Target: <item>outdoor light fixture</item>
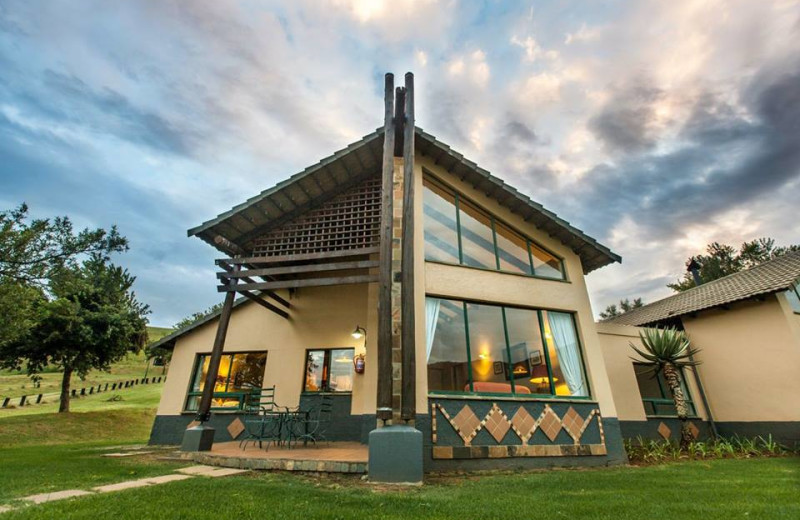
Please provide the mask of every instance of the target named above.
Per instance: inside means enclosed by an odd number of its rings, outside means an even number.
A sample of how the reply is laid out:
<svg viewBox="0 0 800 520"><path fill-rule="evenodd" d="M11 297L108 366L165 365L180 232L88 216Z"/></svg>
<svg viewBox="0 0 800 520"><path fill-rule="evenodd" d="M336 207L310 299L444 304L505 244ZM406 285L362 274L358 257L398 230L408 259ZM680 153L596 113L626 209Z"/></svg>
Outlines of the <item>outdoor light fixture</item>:
<svg viewBox="0 0 800 520"><path fill-rule="evenodd" d="M366 334L366 330L364 328L357 325L356 329L351 334L354 339L361 339Z"/></svg>

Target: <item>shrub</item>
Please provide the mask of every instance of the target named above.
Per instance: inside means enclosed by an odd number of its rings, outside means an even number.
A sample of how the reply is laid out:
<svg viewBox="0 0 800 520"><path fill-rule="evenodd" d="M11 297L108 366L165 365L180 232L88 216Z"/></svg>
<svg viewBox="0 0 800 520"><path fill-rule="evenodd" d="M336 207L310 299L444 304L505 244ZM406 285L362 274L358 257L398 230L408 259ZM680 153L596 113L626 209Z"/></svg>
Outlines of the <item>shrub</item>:
<svg viewBox="0 0 800 520"><path fill-rule="evenodd" d="M697 440L690 442L683 450L677 441L645 439L640 436L635 439L624 439L624 446L631 463L639 463L654 464L679 460L697 460L727 458L743 458L773 456L784 456L794 453L790 449L775 441L769 434L767 437L759 436L752 438L747 438L736 436L729 438L720 438L701 441Z"/></svg>

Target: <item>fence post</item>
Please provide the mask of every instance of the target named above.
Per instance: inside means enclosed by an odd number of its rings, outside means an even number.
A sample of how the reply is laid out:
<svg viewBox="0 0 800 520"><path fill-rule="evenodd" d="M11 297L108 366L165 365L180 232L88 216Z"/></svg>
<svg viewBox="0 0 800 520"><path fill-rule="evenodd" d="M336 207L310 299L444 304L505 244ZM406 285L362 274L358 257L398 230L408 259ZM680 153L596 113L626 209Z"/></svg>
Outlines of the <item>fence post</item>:
<svg viewBox="0 0 800 520"><path fill-rule="evenodd" d="M19 404L20 407L24 406L26 401L27 396L26 395L22 395L24 396L21 396Z"/></svg>
<svg viewBox="0 0 800 520"><path fill-rule="evenodd" d="M71 396L73 397L77 397L77 391L76 389L72 389L71 392Z"/></svg>
<svg viewBox="0 0 800 520"><path fill-rule="evenodd" d="M86 394L85 389L86 391L85 387L83 388L81 388L80 393L81 396L85 396Z"/></svg>
<svg viewBox="0 0 800 520"><path fill-rule="evenodd" d="M39 393L36 400L36 404L40 404L42 400L43 396L43 394Z"/></svg>
<svg viewBox="0 0 800 520"><path fill-rule="evenodd" d="M3 401L2 407L5 408L7 407L9 403L11 398L10 397L6 397Z"/></svg>
<svg viewBox="0 0 800 520"><path fill-rule="evenodd" d="M107 382L105 385L104 391L107 391L108 389L109 384Z"/></svg>

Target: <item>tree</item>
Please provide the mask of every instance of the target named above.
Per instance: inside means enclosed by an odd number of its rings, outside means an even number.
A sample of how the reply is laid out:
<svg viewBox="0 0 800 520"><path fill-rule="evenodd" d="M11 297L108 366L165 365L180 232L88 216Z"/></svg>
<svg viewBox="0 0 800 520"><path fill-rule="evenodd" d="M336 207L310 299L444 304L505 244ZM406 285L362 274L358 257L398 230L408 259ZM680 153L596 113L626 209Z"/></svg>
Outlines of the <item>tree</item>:
<svg viewBox="0 0 800 520"><path fill-rule="evenodd" d="M196 312L182 319L175 324L174 327L176 330L180 330L189 326L197 322L213 313L219 311L222 307L222 303L213 305L204 311L200 312Z"/></svg>
<svg viewBox="0 0 800 520"><path fill-rule="evenodd" d="M775 239L764 237L742 243L738 251L730 245L714 242L706 246L706 254L692 257L687 260L687 266L691 261L697 262L701 283L706 283L760 264L790 252L800 250L800 245L792 245L784 247L775 247ZM686 272L680 280L667 286L677 292L681 292L697 286L691 272Z"/></svg>
<svg viewBox="0 0 800 520"><path fill-rule="evenodd" d="M610 319L621 315L633 309L644 306L642 298L634 298L632 302L627 298L619 301L619 306L616 304L611 304L607 306L605 310L600 313L600 318L604 320Z"/></svg>
<svg viewBox="0 0 800 520"><path fill-rule="evenodd" d="M28 219L28 206L23 203L18 208L0 213L0 344L17 339L34 324L34 304L47 297L48 284L52 275L63 268L74 268L79 258L91 253L108 254L127 250L127 240L113 227L108 231L98 229L75 232L69 217L58 217L54 219Z"/></svg>
<svg viewBox="0 0 800 520"><path fill-rule="evenodd" d="M673 399L678 417L681 422L681 447L686 448L694 438L689 427L688 418L689 410L681 383L681 372L683 368L689 368L700 364L692 358L700 351L692 347L689 340L684 332L673 328L660 329L646 328L639 332L642 349L630 342L631 347L641 358L630 358L637 362L644 360L644 364L649 366L654 373L655 378L662 370Z"/></svg>
<svg viewBox="0 0 800 520"><path fill-rule="evenodd" d="M130 352L137 352L146 344L148 307L139 302L131 289L135 279L125 269L112 265L107 257L94 252L83 263L69 267L63 265L57 272L51 271L47 291L49 297L36 300L33 305L33 323L24 334L0 346L0 367L18 370L24 368L32 378L49 366L56 366L63 371L59 412L69 412L71 377L76 372L82 379L91 370L106 370Z"/></svg>

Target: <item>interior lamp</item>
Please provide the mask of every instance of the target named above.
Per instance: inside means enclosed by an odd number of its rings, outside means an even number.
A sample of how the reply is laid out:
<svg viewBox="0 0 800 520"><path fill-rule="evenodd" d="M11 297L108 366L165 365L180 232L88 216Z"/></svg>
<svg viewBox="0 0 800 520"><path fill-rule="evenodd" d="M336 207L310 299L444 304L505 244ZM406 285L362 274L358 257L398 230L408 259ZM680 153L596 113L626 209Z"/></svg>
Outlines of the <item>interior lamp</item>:
<svg viewBox="0 0 800 520"><path fill-rule="evenodd" d="M549 381L549 376L546 365L542 364L540 365L534 366L531 374L530 382L539 385L543 387L547 385ZM552 378L554 383L559 380L555 376Z"/></svg>

